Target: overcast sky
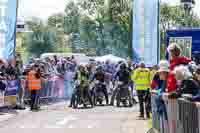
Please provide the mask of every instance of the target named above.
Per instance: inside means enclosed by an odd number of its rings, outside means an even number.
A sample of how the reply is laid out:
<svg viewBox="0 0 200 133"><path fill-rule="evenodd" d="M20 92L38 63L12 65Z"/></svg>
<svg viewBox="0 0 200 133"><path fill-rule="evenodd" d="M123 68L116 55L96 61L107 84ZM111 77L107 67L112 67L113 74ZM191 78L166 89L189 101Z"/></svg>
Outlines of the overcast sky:
<svg viewBox="0 0 200 133"><path fill-rule="evenodd" d="M19 17L23 17L36 16L45 20L46 19L52 14L54 13L63 12L67 1L70 1L68 0L19 0ZM196 5L195 9L194 9L196 13L200 16L200 0L196 0ZM180 0L161 0L161 2L167 2L174 5L174 4L178 4Z"/></svg>

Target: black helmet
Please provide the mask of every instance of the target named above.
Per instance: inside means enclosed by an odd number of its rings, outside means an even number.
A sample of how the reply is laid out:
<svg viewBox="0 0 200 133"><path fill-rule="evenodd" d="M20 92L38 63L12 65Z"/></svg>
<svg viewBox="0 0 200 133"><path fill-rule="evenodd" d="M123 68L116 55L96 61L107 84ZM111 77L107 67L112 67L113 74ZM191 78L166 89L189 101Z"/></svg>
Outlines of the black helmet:
<svg viewBox="0 0 200 133"><path fill-rule="evenodd" d="M96 70L99 71L103 71L103 66L99 65L101 66L98 66Z"/></svg>
<svg viewBox="0 0 200 133"><path fill-rule="evenodd" d="M122 63L120 66L121 71L122 70L125 70L127 68L126 65L127 64Z"/></svg>

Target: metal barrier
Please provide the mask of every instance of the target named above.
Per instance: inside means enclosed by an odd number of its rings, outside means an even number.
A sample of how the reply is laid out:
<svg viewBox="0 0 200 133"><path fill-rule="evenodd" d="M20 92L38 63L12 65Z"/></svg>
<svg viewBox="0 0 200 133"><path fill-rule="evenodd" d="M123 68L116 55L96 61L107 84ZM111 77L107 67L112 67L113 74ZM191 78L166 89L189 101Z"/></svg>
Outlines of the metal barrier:
<svg viewBox="0 0 200 133"><path fill-rule="evenodd" d="M64 79L58 76L54 76L52 77L51 77L47 79L42 80L42 88L40 92L40 97L41 99L54 98L60 98L60 99L65 97L64 94ZM30 97L30 91L28 89L27 85L27 81L23 81L23 83L26 85L22 85L25 87L25 100L28 100Z"/></svg>
<svg viewBox="0 0 200 133"><path fill-rule="evenodd" d="M167 111L168 120L169 128L169 133L178 133L177 129L178 131L177 125L178 127L178 110L179 112L178 108L178 104L176 99L169 99L169 98L165 100L165 103L168 103L164 105L166 105Z"/></svg>
<svg viewBox="0 0 200 133"><path fill-rule="evenodd" d="M157 112L156 101L156 97L158 97L154 94L153 93L151 98L152 108L152 122L153 120L152 124L153 128L158 131L160 132L160 117L158 113Z"/></svg>
<svg viewBox="0 0 200 133"><path fill-rule="evenodd" d="M3 82L7 85L6 89L4 91L0 90L0 107L15 106L18 104L23 104L25 100L25 103L28 103L30 99L30 92L28 89L28 84L25 78L24 77L19 80L13 80L11 81L7 80ZM40 96L41 100L43 100L45 104L50 102L57 101L57 100L65 98L64 93L64 79L61 77L55 75L55 76L50 77L47 79L42 80L42 88L40 92Z"/></svg>
<svg viewBox="0 0 200 133"><path fill-rule="evenodd" d="M2 81L6 86L5 90L1 90L0 95L0 107L8 106L12 106L12 107L16 106L17 100L17 93L19 89L19 82L21 81L17 80L14 80L14 79L12 80L4 80Z"/></svg>
<svg viewBox="0 0 200 133"><path fill-rule="evenodd" d="M194 103L187 100L183 98L175 99L168 98L168 94L164 94L164 96L163 100L164 100L167 111L167 115L168 119L167 123L163 120L165 119L158 119L163 117L158 113L156 109L157 107L155 101L155 100L157 96L158 95L152 94L152 118L153 128L157 130L158 132L163 133L200 133L200 103ZM165 126L161 125L161 123L164 123ZM167 124L168 122L168 126Z"/></svg>

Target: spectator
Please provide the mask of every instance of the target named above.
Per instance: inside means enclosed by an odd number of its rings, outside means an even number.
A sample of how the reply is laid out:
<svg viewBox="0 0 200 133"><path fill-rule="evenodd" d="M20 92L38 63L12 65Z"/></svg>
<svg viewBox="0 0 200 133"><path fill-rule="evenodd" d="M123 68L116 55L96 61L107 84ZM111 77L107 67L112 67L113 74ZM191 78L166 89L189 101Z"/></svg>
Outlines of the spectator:
<svg viewBox="0 0 200 133"><path fill-rule="evenodd" d="M172 72L176 66L183 65L187 65L190 61L191 63L191 60L185 57L181 56L181 49L178 44L174 43L170 45L169 44L168 51L171 56L170 65L170 69L171 71L168 78L167 88L167 92L171 92L176 91L178 87L177 85L177 81L174 74Z"/></svg>
<svg viewBox="0 0 200 133"><path fill-rule="evenodd" d="M156 65L155 64L152 68L152 70L150 72L150 80L152 81L154 77L158 70L158 66Z"/></svg>
<svg viewBox="0 0 200 133"><path fill-rule="evenodd" d="M157 90L161 88L162 86L162 82L163 82L160 78L160 74L158 71L154 76L152 81L151 82L151 89L153 90Z"/></svg>
<svg viewBox="0 0 200 133"><path fill-rule="evenodd" d="M200 67L198 67L195 73L196 80L197 80L200 85Z"/></svg>
<svg viewBox="0 0 200 133"><path fill-rule="evenodd" d="M161 130L160 132L162 133L164 132L163 129L167 129L168 128L168 124L163 124L166 123L167 123L167 113L165 104L162 98L162 94L165 92L167 85L167 81L170 69L169 71L169 65L168 61L162 60L164 61L160 61L159 65L159 69L157 74L160 76L156 78L158 78L157 81L157 94L154 99L151 99L156 103L156 107L152 107L157 109L155 110L159 113Z"/></svg>
<svg viewBox="0 0 200 133"><path fill-rule="evenodd" d="M5 91L6 88L6 84L1 80L3 80L5 75L5 70L4 63L1 59L0 62L0 92Z"/></svg>
<svg viewBox="0 0 200 133"><path fill-rule="evenodd" d="M56 55L53 56L54 61L54 65L57 65L58 61L58 59Z"/></svg>
<svg viewBox="0 0 200 133"><path fill-rule="evenodd" d="M194 76L195 74L195 79L200 87L200 67L198 67L197 70L196 69ZM192 98L192 101L196 102L200 102L200 91L197 95Z"/></svg>
<svg viewBox="0 0 200 133"><path fill-rule="evenodd" d="M8 62L8 66L6 68L6 75L10 76L14 76L18 77L19 75L19 73L17 73L17 69L12 65L12 62Z"/></svg>
<svg viewBox="0 0 200 133"><path fill-rule="evenodd" d="M57 65L57 72L63 75L65 72L64 66L63 66L62 62L59 62Z"/></svg>
<svg viewBox="0 0 200 133"><path fill-rule="evenodd" d="M174 69L174 73L177 81L178 80L181 81L181 84L178 91L176 92L178 92L178 96L181 96L183 94L190 94L194 96L198 94L200 89L200 87L198 83L198 82L193 79L192 74L189 70L188 67L184 66L181 66L183 65L177 67Z"/></svg>
<svg viewBox="0 0 200 133"><path fill-rule="evenodd" d="M128 63L128 69L130 73L132 73L134 69L133 64L131 60L128 60L127 65Z"/></svg>
<svg viewBox="0 0 200 133"><path fill-rule="evenodd" d="M67 71L65 72L64 77L64 84L65 88L64 93L65 91L65 97L66 99L70 99L70 98L72 94L72 83L75 76L75 73L73 67L71 67L73 66L69 67Z"/></svg>
<svg viewBox="0 0 200 133"><path fill-rule="evenodd" d="M0 60L0 70L2 78L4 75L5 77L6 69L5 64L3 60Z"/></svg>
<svg viewBox="0 0 200 133"><path fill-rule="evenodd" d="M161 81L158 82L158 86L159 92L160 94L166 91L167 80L169 75L170 70L169 69L169 65L168 61L162 60L164 61L160 61L159 66L158 75L159 73L159 80Z"/></svg>

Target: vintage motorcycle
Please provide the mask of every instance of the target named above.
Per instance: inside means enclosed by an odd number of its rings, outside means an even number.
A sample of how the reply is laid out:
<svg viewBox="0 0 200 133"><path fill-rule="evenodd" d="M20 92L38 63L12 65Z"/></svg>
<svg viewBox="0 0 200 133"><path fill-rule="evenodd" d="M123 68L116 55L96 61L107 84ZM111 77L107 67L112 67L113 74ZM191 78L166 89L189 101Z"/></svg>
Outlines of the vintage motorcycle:
<svg viewBox="0 0 200 133"><path fill-rule="evenodd" d="M131 97L129 93L131 90L130 91L128 85L123 83L124 82L118 81L117 84L118 87L115 89L118 89L116 97L117 105L117 107L120 107L121 102L125 108L126 106L127 108L127 103L129 103L129 107L132 107L132 99L130 99Z"/></svg>
<svg viewBox="0 0 200 133"><path fill-rule="evenodd" d="M94 92L93 101L95 106L96 105L99 103L99 105L103 105L103 101L105 100L105 95L102 90L104 86L104 84L103 83L99 81L95 81Z"/></svg>
<svg viewBox="0 0 200 133"><path fill-rule="evenodd" d="M75 81L74 86L75 91L76 91L74 96L74 100L72 102L72 106L74 109L78 108L79 105L83 105L84 108L87 108L89 104L92 108L93 106L92 100L90 100L90 96L88 92L88 83L81 82L79 81Z"/></svg>

